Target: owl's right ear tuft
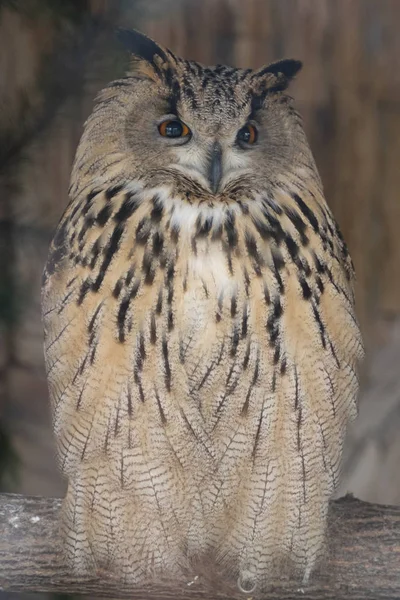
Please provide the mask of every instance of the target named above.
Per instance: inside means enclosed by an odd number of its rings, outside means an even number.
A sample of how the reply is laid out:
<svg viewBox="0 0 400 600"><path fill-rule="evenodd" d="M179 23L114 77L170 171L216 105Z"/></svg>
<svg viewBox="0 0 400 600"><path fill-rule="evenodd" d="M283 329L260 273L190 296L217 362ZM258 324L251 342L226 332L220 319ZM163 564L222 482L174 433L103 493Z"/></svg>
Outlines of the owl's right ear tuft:
<svg viewBox="0 0 400 600"><path fill-rule="evenodd" d="M165 52L157 43L145 35L135 30L121 29L117 29L117 38L127 50L137 58L144 60L151 64L155 65L155 56L159 56L163 61L167 60Z"/></svg>

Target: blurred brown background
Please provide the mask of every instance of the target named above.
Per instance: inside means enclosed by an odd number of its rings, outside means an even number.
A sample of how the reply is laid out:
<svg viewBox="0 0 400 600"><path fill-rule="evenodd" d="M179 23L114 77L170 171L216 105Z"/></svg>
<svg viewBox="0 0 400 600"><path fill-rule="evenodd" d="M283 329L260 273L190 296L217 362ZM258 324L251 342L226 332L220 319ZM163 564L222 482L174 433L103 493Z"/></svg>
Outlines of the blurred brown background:
<svg viewBox="0 0 400 600"><path fill-rule="evenodd" d="M368 348L360 405L360 416L349 436L342 491L350 490L363 499L385 503L400 503L400 367L400 235L400 167L400 0L0 0L0 485L2 490L42 495L61 495L64 487L55 469L53 440L50 431L42 353L40 313L40 280L49 240L66 203L69 175L75 149L95 94L107 82L123 74L128 59L114 38L115 26L138 28L184 57L211 64L218 62L255 68L284 56L302 59L305 67L290 91L304 117L306 129L326 188L326 195L348 243L356 266L358 311Z"/></svg>

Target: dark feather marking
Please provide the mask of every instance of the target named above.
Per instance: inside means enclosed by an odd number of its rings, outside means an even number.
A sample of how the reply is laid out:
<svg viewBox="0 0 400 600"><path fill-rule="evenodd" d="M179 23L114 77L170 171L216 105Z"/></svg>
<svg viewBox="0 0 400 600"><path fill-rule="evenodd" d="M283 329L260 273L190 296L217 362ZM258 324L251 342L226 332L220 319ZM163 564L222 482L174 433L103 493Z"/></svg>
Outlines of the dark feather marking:
<svg viewBox="0 0 400 600"><path fill-rule="evenodd" d="M274 348L276 345L280 332L278 325L274 323L270 331L269 343L270 347ZM269 324L267 321L267 329Z"/></svg>
<svg viewBox="0 0 400 600"><path fill-rule="evenodd" d="M203 439L199 436L193 428L189 420L186 415L181 408L179 408L180 412L181 415L189 430L197 441L198 441L202 444L208 455L214 458L209 448L205 443Z"/></svg>
<svg viewBox="0 0 400 600"><path fill-rule="evenodd" d="M157 403L160 414L161 419L161 423L164 425L166 425L167 421L165 414L165 413L162 406L160 397L157 390L156 389L154 390Z"/></svg>
<svg viewBox="0 0 400 600"><path fill-rule="evenodd" d="M166 275L166 280L167 284L171 284L173 280L175 272L175 267L174 263L171 262L168 267Z"/></svg>
<svg viewBox="0 0 400 600"><path fill-rule="evenodd" d="M280 252L275 252L277 251L272 250L271 255L272 253L272 258L274 266L274 271L275 277L277 281L279 289L279 291L282 295L284 292L284 286L282 278L280 274L280 270L284 267L284 261L282 256Z"/></svg>
<svg viewBox="0 0 400 600"><path fill-rule="evenodd" d="M155 195L152 200L153 206L150 216L151 216L151 220L155 223L159 223L161 220L163 215L164 207L163 209L163 204L161 198L157 195Z"/></svg>
<svg viewBox="0 0 400 600"><path fill-rule="evenodd" d="M132 267L130 267L127 272L125 282L126 286L129 286L132 280L135 273L135 269Z"/></svg>
<svg viewBox="0 0 400 600"><path fill-rule="evenodd" d="M110 200L116 195L123 189L123 185L116 185L109 188L105 191L105 196L107 200Z"/></svg>
<svg viewBox="0 0 400 600"><path fill-rule="evenodd" d="M314 251L312 253L313 258L318 274L324 274L326 270L326 266L320 259Z"/></svg>
<svg viewBox="0 0 400 600"><path fill-rule="evenodd" d="M233 275L233 269L232 258L230 250L228 250L227 254L227 258L228 268L231 275Z"/></svg>
<svg viewBox="0 0 400 600"><path fill-rule="evenodd" d="M209 293L206 282L202 279L201 282L202 280L202 285L206 299L207 298L209 297Z"/></svg>
<svg viewBox="0 0 400 600"><path fill-rule="evenodd" d="M114 426L114 438L116 438L120 432L120 416L121 400L121 396L119 399L117 408L115 421Z"/></svg>
<svg viewBox="0 0 400 600"><path fill-rule="evenodd" d="M276 370L274 370L272 378L271 387L271 391L274 393L276 390L276 381L277 379L276 374Z"/></svg>
<svg viewBox="0 0 400 600"><path fill-rule="evenodd" d="M174 327L174 318L172 309L170 308L168 312L168 330L170 333Z"/></svg>
<svg viewBox="0 0 400 600"><path fill-rule="evenodd" d="M156 231L153 236L153 253L155 256L159 256L163 248L164 242L164 238L162 234L158 231Z"/></svg>
<svg viewBox="0 0 400 600"><path fill-rule="evenodd" d="M130 385L127 390L127 411L129 418L131 418L133 413L132 398L131 390Z"/></svg>
<svg viewBox="0 0 400 600"><path fill-rule="evenodd" d="M154 311L151 315L150 320L150 340L151 344L155 344L157 340L156 325L156 321Z"/></svg>
<svg viewBox="0 0 400 600"><path fill-rule="evenodd" d="M81 461L85 460L84 459L87 448L91 433L93 425L93 421L92 419L89 430L84 443L81 454ZM74 427L75 431L75 435L78 440L79 438L79 433L76 428L77 427ZM64 460L63 467L65 467L65 462ZM66 453L65 457L67 458L68 454Z"/></svg>
<svg viewBox="0 0 400 600"><path fill-rule="evenodd" d="M318 289L321 294L324 292L324 285L320 277L318 276L316 276L316 281Z"/></svg>
<svg viewBox="0 0 400 600"><path fill-rule="evenodd" d="M216 420L213 425L212 430L214 430L218 424L220 420L221 415L220 414L226 402L229 397L229 391L225 390L222 395L218 403L218 405L216 409Z"/></svg>
<svg viewBox="0 0 400 600"><path fill-rule="evenodd" d="M314 214L311 210L300 197L297 193L293 193L292 196L297 205L304 216L310 223L314 231L317 233L319 232L319 226L318 221Z"/></svg>
<svg viewBox="0 0 400 600"><path fill-rule="evenodd" d="M81 285L78 298L77 301L77 305L80 306L83 302L87 294L91 288L93 284L93 283L90 277L89 277L85 279Z"/></svg>
<svg viewBox="0 0 400 600"><path fill-rule="evenodd" d="M114 256L117 252L119 248L122 235L124 231L124 228L122 224L118 224L115 228L107 245L105 248L105 255L101 266L100 271L95 281L92 285L92 291L97 292L99 289L102 283L107 270Z"/></svg>
<svg viewBox="0 0 400 600"><path fill-rule="evenodd" d="M146 359L147 353L146 355L145 342L144 335L142 331L141 331L138 336L136 363L136 368L137 366L138 371L141 371L143 367L144 360Z"/></svg>
<svg viewBox="0 0 400 600"><path fill-rule="evenodd" d="M324 349L326 349L325 328L323 322L322 322L320 314L315 304L313 302L312 306L313 314L314 318L317 323L320 335L322 345Z"/></svg>
<svg viewBox="0 0 400 600"><path fill-rule="evenodd" d="M171 241L175 243L175 244L178 242L179 238L180 228L179 224L175 223L171 226L170 234L171 240Z"/></svg>
<svg viewBox="0 0 400 600"><path fill-rule="evenodd" d="M289 253L293 261L297 258L299 250L299 248L297 244L294 240L289 234L285 234L285 243L287 247Z"/></svg>
<svg viewBox="0 0 400 600"><path fill-rule="evenodd" d="M63 334L70 325L71 325L72 321L72 319L65 324L55 338L51 341L49 345L47 345L45 349L47 353L56 342L61 338Z"/></svg>
<svg viewBox="0 0 400 600"><path fill-rule="evenodd" d="M307 226L297 212L293 210L288 207L284 207L285 214L286 214L298 232L300 237L300 241L303 246L307 246L309 242L309 239L306 234Z"/></svg>
<svg viewBox="0 0 400 600"><path fill-rule="evenodd" d="M157 302L156 307L156 312L157 314L161 314L162 310L163 300L163 290L162 286L159 290Z"/></svg>
<svg viewBox="0 0 400 600"><path fill-rule="evenodd" d="M329 340L329 344L331 351L336 363L338 369L340 369L341 366L335 350L331 340Z"/></svg>
<svg viewBox="0 0 400 600"><path fill-rule="evenodd" d="M151 230L151 222L145 217L143 217L138 224L135 235L136 242L141 245L146 244L150 236Z"/></svg>
<svg viewBox="0 0 400 600"><path fill-rule="evenodd" d="M280 346L278 342L275 347L274 355L273 360L273 364L276 365L277 365L280 359Z"/></svg>
<svg viewBox="0 0 400 600"><path fill-rule="evenodd" d="M235 224L235 215L232 211L228 211L226 216L224 224L225 230L226 231L228 244L231 249L237 245L238 240L238 236Z"/></svg>
<svg viewBox="0 0 400 600"><path fill-rule="evenodd" d="M256 456L257 448L259 441L261 430L263 420L263 416L264 402L263 403L262 409L261 411L257 429L255 437L254 442L252 453L253 462Z"/></svg>
<svg viewBox="0 0 400 600"><path fill-rule="evenodd" d="M230 313L232 318L236 315L237 309L237 291L231 298L231 306Z"/></svg>
<svg viewBox="0 0 400 600"><path fill-rule="evenodd" d="M245 303L243 307L242 322L242 326L241 335L242 339L246 337L248 330L248 318L249 314L248 309L248 305Z"/></svg>
<svg viewBox="0 0 400 600"><path fill-rule="evenodd" d="M91 259L89 264L89 268L93 270L96 265L100 252L100 239L98 238L94 243L91 249Z"/></svg>
<svg viewBox="0 0 400 600"><path fill-rule="evenodd" d="M104 303L100 302L92 316L88 326L88 333L90 333L93 331L95 324L97 318L102 307L102 304Z"/></svg>
<svg viewBox="0 0 400 600"><path fill-rule="evenodd" d="M339 295L343 295L344 297L350 305L351 306L353 306L353 302L346 291L340 286L336 283L333 277L331 270L326 266L326 272L328 276L330 282L333 286Z"/></svg>
<svg viewBox="0 0 400 600"><path fill-rule="evenodd" d="M136 385L137 385L141 402L143 403L145 402L144 389L143 391L142 381L140 376L139 373L135 367L134 372L134 380Z"/></svg>
<svg viewBox="0 0 400 600"><path fill-rule="evenodd" d="M61 314L66 307L68 306L68 302L71 296L75 293L76 289L71 289L63 298L61 302L61 306L57 305L58 307L57 314ZM46 313L47 314L48 314L57 307L54 307L54 308Z"/></svg>
<svg viewBox="0 0 400 600"><path fill-rule="evenodd" d="M74 276L72 279L67 282L66 286L67 290L76 280L78 276Z"/></svg>
<svg viewBox="0 0 400 600"><path fill-rule="evenodd" d="M280 223L278 219L271 215L267 210L263 209L263 213L269 224L271 229L271 234L275 241L278 247L284 239L285 234Z"/></svg>
<svg viewBox="0 0 400 600"><path fill-rule="evenodd" d="M236 355L240 338L239 333L239 331L236 325L235 325L232 332L231 345L230 355L233 357Z"/></svg>
<svg viewBox="0 0 400 600"><path fill-rule="evenodd" d="M51 250L46 264L46 272L50 275L54 274L57 266L65 256L67 254L64 246L55 250Z"/></svg>
<svg viewBox="0 0 400 600"><path fill-rule="evenodd" d="M277 319L281 317L283 313L283 308L278 295L274 300L273 303L273 314L275 319Z"/></svg>
<svg viewBox="0 0 400 600"><path fill-rule="evenodd" d="M249 341L246 348L246 351L243 362L243 370L246 370L248 366L250 355L251 348L250 343L250 341Z"/></svg>
<svg viewBox="0 0 400 600"><path fill-rule="evenodd" d="M197 391L199 391L204 385L207 379L215 367L219 365L222 359L222 358L224 351L225 345L223 342L220 349L220 352L217 358L212 360L207 369L201 381L198 385L197 387Z"/></svg>
<svg viewBox="0 0 400 600"><path fill-rule="evenodd" d="M96 217L96 223L101 227L102 227L106 224L110 217L112 213L113 208L111 204L105 204L103 208L99 211Z"/></svg>
<svg viewBox="0 0 400 600"><path fill-rule="evenodd" d="M167 391L170 392L171 390L171 372L169 360L169 354L168 345L166 337L164 337L162 341L162 354L163 354L165 383Z"/></svg>
<svg viewBox="0 0 400 600"><path fill-rule="evenodd" d="M153 255L150 251L146 249L143 255L142 265L142 269L144 276L144 281L145 285L150 285L154 282L155 274L155 270L153 266Z"/></svg>
<svg viewBox="0 0 400 600"><path fill-rule="evenodd" d="M114 216L114 220L117 222L121 222L125 221L130 218L140 205L140 201L138 197L129 193L127 193L124 200L121 205L118 211Z"/></svg>
<svg viewBox="0 0 400 600"><path fill-rule="evenodd" d="M120 343L125 343L125 335L124 328L127 310L128 310L130 302L130 296L128 295L120 302L117 318L118 334L118 338Z"/></svg>
<svg viewBox="0 0 400 600"><path fill-rule="evenodd" d="M250 279L248 272L246 268L247 267L243 267L243 270L244 284L246 296L249 297Z"/></svg>
<svg viewBox="0 0 400 600"><path fill-rule="evenodd" d="M312 294L310 287L305 279L301 277L297 277L300 284L302 291L303 299L307 300L311 300Z"/></svg>
<svg viewBox="0 0 400 600"><path fill-rule="evenodd" d="M274 213L278 215L282 215L283 211L282 207L272 198L268 197L264 197L262 201L263 205L268 209L273 211Z"/></svg>
<svg viewBox="0 0 400 600"><path fill-rule="evenodd" d="M136 296L140 287L140 280L138 279L136 279L133 284L129 293L129 295L130 299L134 299Z"/></svg>
<svg viewBox="0 0 400 600"><path fill-rule="evenodd" d="M117 299L119 296L122 289L123 283L123 279L121 278L119 278L116 283L115 285L112 293L113 297Z"/></svg>
<svg viewBox="0 0 400 600"><path fill-rule="evenodd" d="M300 403L298 404L297 413L297 446L298 452L301 452L301 437L302 417L302 408Z"/></svg>
<svg viewBox="0 0 400 600"><path fill-rule="evenodd" d="M247 230L246 229L245 236L245 243L247 251L250 257L259 262L262 260L260 256L257 248L257 244L254 236Z"/></svg>
<svg viewBox="0 0 400 600"><path fill-rule="evenodd" d="M223 290L222 290L219 295L217 303L218 308L216 312L216 321L219 322L221 321L223 308L224 293Z"/></svg>
<svg viewBox="0 0 400 600"><path fill-rule="evenodd" d="M167 288L168 292L167 297L167 301L168 305L172 305L174 294L174 288L172 282L173 281L168 281L167 284Z"/></svg>
<svg viewBox="0 0 400 600"><path fill-rule="evenodd" d="M271 302L270 296L268 288L267 283L264 282L264 290L263 288L264 296L264 300L266 305L269 306Z"/></svg>
<svg viewBox="0 0 400 600"><path fill-rule="evenodd" d="M201 216L202 215L199 215L196 221L196 231L195 235L198 237L204 237L208 235L212 228L213 222L213 217L211 216L206 217L203 222Z"/></svg>
<svg viewBox="0 0 400 600"><path fill-rule="evenodd" d="M254 370L253 377L246 396L245 402L242 408L241 413L244 417L247 414L249 405L250 398L253 390L259 378L260 355L260 351L258 349L257 355L256 362Z"/></svg>
<svg viewBox="0 0 400 600"><path fill-rule="evenodd" d="M227 387L234 372L236 367L237 366L235 362L233 362L228 373L225 384L225 387Z"/></svg>
<svg viewBox="0 0 400 600"><path fill-rule="evenodd" d="M91 345L90 362L91 366L94 362L97 350L97 345L98 345L97 341L92 341L91 339Z"/></svg>

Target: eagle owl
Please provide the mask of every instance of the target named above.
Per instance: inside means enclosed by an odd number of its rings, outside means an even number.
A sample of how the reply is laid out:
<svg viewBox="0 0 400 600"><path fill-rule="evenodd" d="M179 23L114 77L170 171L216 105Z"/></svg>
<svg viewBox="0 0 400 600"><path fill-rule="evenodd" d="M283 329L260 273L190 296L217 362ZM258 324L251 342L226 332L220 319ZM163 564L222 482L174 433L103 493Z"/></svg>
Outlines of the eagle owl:
<svg viewBox="0 0 400 600"><path fill-rule="evenodd" d="M136 31L119 33L132 53L132 71L102 91L84 130L73 167L69 203L52 242L42 284L46 364L60 466L69 483L62 510L66 557L77 573L112 572L131 584L170 578L176 581L206 564L247 592L265 587L276 572L285 569L307 580L323 548L328 503L337 482L346 427L356 412L357 369L363 350L354 308L352 264L340 231L324 199L321 182L297 112L285 90L302 63L286 59L255 71L218 65L213 68L182 59Z"/></svg>

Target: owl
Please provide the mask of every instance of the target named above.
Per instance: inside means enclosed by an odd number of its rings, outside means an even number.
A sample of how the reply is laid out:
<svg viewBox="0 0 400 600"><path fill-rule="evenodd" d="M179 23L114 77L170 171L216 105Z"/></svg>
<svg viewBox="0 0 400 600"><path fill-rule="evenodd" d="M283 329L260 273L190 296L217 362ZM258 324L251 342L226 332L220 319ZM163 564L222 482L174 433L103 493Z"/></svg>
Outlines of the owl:
<svg viewBox="0 0 400 600"><path fill-rule="evenodd" d="M359 361L364 353L354 307L352 262L341 233L325 201L321 182L299 117L286 90L302 63L286 59L256 70L221 66L208 67L179 57L136 31L121 31L120 36L132 54L131 72L102 91L83 131L72 172L69 203L53 239L45 271L42 296L46 365L60 468L68 481L62 521L65 554L75 574L112 573L131 585L168 579L177 582L201 571L217 573L221 581L232 581L244 593L265 589L276 573L289 573L306 582L323 551L328 502L338 481L343 443L348 423L355 416Z"/></svg>

